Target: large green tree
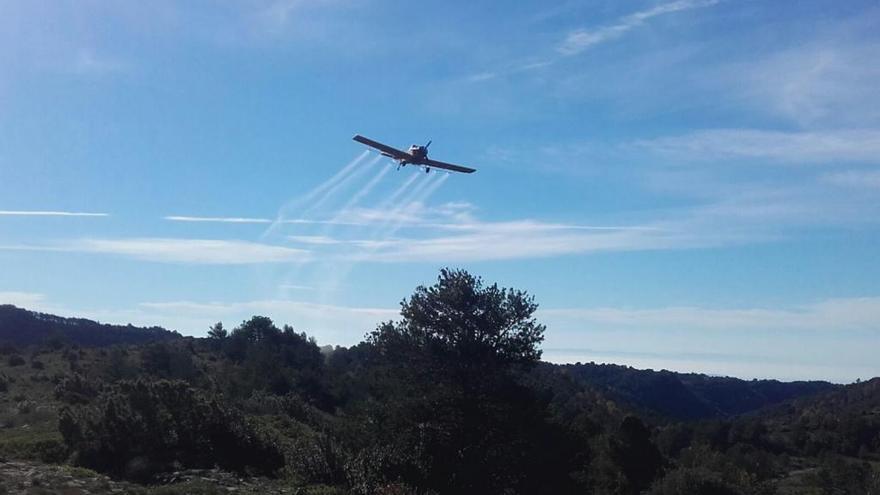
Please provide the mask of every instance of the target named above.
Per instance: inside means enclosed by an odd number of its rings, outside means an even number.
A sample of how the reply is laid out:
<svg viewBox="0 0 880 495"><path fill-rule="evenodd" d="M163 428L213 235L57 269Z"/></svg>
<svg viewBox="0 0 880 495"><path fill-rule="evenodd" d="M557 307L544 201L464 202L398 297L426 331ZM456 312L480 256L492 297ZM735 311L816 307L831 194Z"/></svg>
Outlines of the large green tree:
<svg viewBox="0 0 880 495"><path fill-rule="evenodd" d="M382 324L366 338L372 354L370 386L375 406L362 426L374 432L358 475L368 480L371 469L385 477L384 482L403 482L443 493L496 493L511 489L522 492L534 485L547 486L547 477L539 482L535 477L551 472L534 467L555 454L546 450L545 440L554 436L543 416L544 407L521 381L521 374L539 362L545 328L533 317L537 307L533 297L522 291L484 284L482 280L462 270L443 269L435 285L418 287L410 298L401 302L401 320ZM566 472L553 471L554 481L566 479Z"/></svg>

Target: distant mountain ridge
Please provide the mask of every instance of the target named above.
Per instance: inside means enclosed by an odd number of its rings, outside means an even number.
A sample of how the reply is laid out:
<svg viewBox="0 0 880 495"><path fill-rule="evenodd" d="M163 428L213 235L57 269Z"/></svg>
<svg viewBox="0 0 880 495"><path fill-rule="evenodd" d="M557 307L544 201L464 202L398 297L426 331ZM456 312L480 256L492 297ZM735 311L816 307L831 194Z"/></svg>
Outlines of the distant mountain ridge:
<svg viewBox="0 0 880 495"><path fill-rule="evenodd" d="M671 420L694 420L730 417L752 412L787 401L838 389L838 385L822 381L781 382L774 380L744 380L726 377L715 377L699 374L635 369L627 366L608 364L573 364L551 365L575 381L594 389L611 399L648 414ZM11 305L0 305L0 345L5 343L22 346L44 343L52 339L71 344L93 347L123 344L134 345L181 338L180 334L157 326L145 327L105 324L82 318L69 318L31 311Z"/></svg>
<svg viewBox="0 0 880 495"><path fill-rule="evenodd" d="M775 380L744 380L728 377L716 377L692 373L678 373L665 370L660 371L635 369L630 367L610 364L579 363L559 365L562 370L576 380L597 388L613 399L630 405L647 413L675 420L694 420L731 417L751 412L787 401L837 389L841 386L823 381L806 381L782 382Z"/></svg>
<svg viewBox="0 0 880 495"><path fill-rule="evenodd" d="M83 318L69 318L31 311L11 305L0 305L0 342L20 346L40 344L52 339L57 339L65 343L96 347L123 344L138 344L180 338L180 334L157 326L151 327L138 327L131 325L120 325L104 324Z"/></svg>

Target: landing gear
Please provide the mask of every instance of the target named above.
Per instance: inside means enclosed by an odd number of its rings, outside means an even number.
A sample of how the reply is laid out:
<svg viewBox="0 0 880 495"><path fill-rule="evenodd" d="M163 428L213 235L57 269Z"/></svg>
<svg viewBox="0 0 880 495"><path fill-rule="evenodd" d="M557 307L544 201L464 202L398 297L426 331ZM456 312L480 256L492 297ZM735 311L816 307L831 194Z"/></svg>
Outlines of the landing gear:
<svg viewBox="0 0 880 495"><path fill-rule="evenodd" d="M426 167L425 171L426 173L426 174L430 172L430 167Z"/></svg>

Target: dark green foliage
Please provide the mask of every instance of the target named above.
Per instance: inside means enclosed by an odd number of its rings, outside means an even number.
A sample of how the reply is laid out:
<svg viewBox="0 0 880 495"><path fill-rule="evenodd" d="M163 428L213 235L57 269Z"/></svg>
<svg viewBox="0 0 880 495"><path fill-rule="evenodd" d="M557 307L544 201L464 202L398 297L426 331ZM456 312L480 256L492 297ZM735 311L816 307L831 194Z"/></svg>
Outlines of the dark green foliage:
<svg viewBox="0 0 880 495"><path fill-rule="evenodd" d="M221 322L217 322L217 323L211 326L208 333L208 338L220 340L225 339L228 335L228 333Z"/></svg>
<svg viewBox="0 0 880 495"><path fill-rule="evenodd" d="M826 458L818 470L810 475L812 483L821 489L821 494L826 495L871 494L880 493L880 468L873 468L869 463L850 460L837 456L831 456Z"/></svg>
<svg viewBox="0 0 880 495"><path fill-rule="evenodd" d="M718 474L701 468L682 468L671 472L661 479L654 485L649 493L653 495L743 495L738 489L725 483Z"/></svg>
<svg viewBox="0 0 880 495"><path fill-rule="evenodd" d="M102 324L89 320L77 318L65 318L47 314L34 312L8 305L0 305L0 342L4 341L18 346L37 345L47 341L61 341L88 346L103 346L119 344L140 344L155 341L179 338L179 334L157 327L144 328L140 327Z"/></svg>
<svg viewBox="0 0 880 495"><path fill-rule="evenodd" d="M8 357L7 362L8 366L12 367L21 366L26 363L25 359L21 356L17 354L13 354Z"/></svg>
<svg viewBox="0 0 880 495"><path fill-rule="evenodd" d="M127 350L120 347L113 347L107 354L106 358L102 360L102 374L111 380L116 380L131 379L135 378L139 371L133 362Z"/></svg>
<svg viewBox="0 0 880 495"><path fill-rule="evenodd" d="M74 373L70 376L62 379L55 388L54 393L55 398L62 402L69 404L85 404L96 398L103 388L103 384L87 378L82 375Z"/></svg>
<svg viewBox="0 0 880 495"><path fill-rule="evenodd" d="M773 380L743 380L727 377L715 377L697 374L686 374L667 371L641 370L613 364L578 363L563 366L574 378L601 389L619 401L627 403L649 414L654 414L674 420L691 420L728 417L753 411L791 399L833 390L838 387L828 382L794 382L784 383Z"/></svg>
<svg viewBox="0 0 880 495"><path fill-rule="evenodd" d="M31 368L37 370L41 370L45 369L45 367L44 363L38 360L34 359L31 362Z"/></svg>
<svg viewBox="0 0 880 495"><path fill-rule="evenodd" d="M327 406L329 399L325 393L323 384L324 358L314 340L309 338L303 333L296 333L290 325L280 329L267 317L255 316L232 331L230 335L222 341L223 351L238 367L232 370L233 376L227 382L231 394L239 396L249 396L252 390L268 391L280 395L295 392L321 405Z"/></svg>
<svg viewBox="0 0 880 495"><path fill-rule="evenodd" d="M204 339L187 338L97 349L75 347L0 348L0 392L0 418L0 456L58 462L68 459L112 475L155 482L171 476L160 471L215 467L247 473L275 474L303 493L404 494L537 493L615 495L732 494L753 495L878 493L880 453L880 379L843 387L817 382L784 384L772 381L749 381L604 365L556 365L539 362L544 329L533 317L537 305L527 293L488 285L464 271L443 270L436 284L420 288L402 304L400 321L382 323L356 347L318 347L314 340L286 325L279 328L270 318L255 316L229 332L218 322ZM9 357L23 355L44 364L49 373L26 366L9 367ZM705 418L698 421L672 422L677 418ZM767 404L798 397L768 409Z"/></svg>
<svg viewBox="0 0 880 495"><path fill-rule="evenodd" d="M192 355L193 351L186 341L179 340L172 342L162 342L150 344L144 347L141 353L142 368L150 374L160 378L185 380L192 381L200 374L194 363Z"/></svg>
<svg viewBox="0 0 880 495"><path fill-rule="evenodd" d="M637 417L629 416L623 420L617 433L610 440L609 449L612 457L636 492L640 491L649 486L662 470L664 462L658 450L651 440L651 433Z"/></svg>
<svg viewBox="0 0 880 495"><path fill-rule="evenodd" d="M141 380L133 382L121 382L103 394L94 406L63 408L58 425L66 443L76 455L78 463L88 467L122 476L144 479L153 473L177 464L188 467L210 467L216 464L228 469L272 473L283 465L283 456L274 441L251 421L215 397L197 391L184 382L166 381L151 382Z"/></svg>
<svg viewBox="0 0 880 495"><path fill-rule="evenodd" d="M529 389L519 383L520 375L538 362L544 329L532 316L537 307L530 296L520 291L483 285L481 280L463 271L443 270L435 286L417 288L413 296L402 304L402 321L385 323L367 337L367 346L353 362L365 359L369 370L367 384L372 399L361 404L362 430L369 441L348 466L349 479L364 493L388 483L401 483L422 490L433 490L443 493L495 493L505 489L527 491L542 484L548 490L571 483L568 478L565 442L547 445L563 437L545 420L542 402Z"/></svg>
<svg viewBox="0 0 880 495"><path fill-rule="evenodd" d="M436 285L429 287L419 286L412 297L401 304L401 322L396 325L384 324L368 336L368 342L387 355L401 348L408 348L431 354L460 369L471 366L502 367L517 364L533 365L540 360L541 352L538 346L543 340L544 326L536 323L533 314L537 307L532 297L521 291L499 288L497 284L484 287L482 280L464 271L443 269Z"/></svg>

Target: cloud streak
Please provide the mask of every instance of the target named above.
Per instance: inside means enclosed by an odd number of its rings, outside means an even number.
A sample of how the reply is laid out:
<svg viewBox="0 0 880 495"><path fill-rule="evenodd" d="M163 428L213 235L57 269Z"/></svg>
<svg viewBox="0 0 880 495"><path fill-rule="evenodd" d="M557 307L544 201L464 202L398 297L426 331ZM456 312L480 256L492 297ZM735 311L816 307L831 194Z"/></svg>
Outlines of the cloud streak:
<svg viewBox="0 0 880 495"><path fill-rule="evenodd" d="M616 23L600 27L596 29L582 29L569 33L563 43L559 45L557 49L558 53L567 56L576 55L585 51L592 47L621 37L628 32L641 26L653 18L663 15L688 10L707 7L717 4L721 0L679 0L673 2L662 4L652 8L634 13L620 18Z"/></svg>
<svg viewBox="0 0 880 495"><path fill-rule="evenodd" d="M110 215L106 213L85 212L65 211L37 210L0 210L0 216L16 216L59 217L106 217Z"/></svg>
<svg viewBox="0 0 880 495"><path fill-rule="evenodd" d="M563 58L577 55L595 46L623 37L626 33L642 26L653 18L677 12L707 7L720 3L722 0L677 0L644 10L621 17L615 23L594 29L579 29L568 33L564 40L555 47L555 55L529 58L510 63L505 67L497 70L486 70L466 76L463 81L470 83L480 83L504 76L512 76L517 74L530 72L551 66Z"/></svg>
<svg viewBox="0 0 880 495"><path fill-rule="evenodd" d="M310 260L311 254L308 250L236 240L162 238L119 238L101 239L88 238L64 241L43 245L29 245L25 244L0 246L0 250L58 252L66 252L113 255L143 261L165 263L208 265L238 265L247 264L304 262Z"/></svg>
<svg viewBox="0 0 880 495"><path fill-rule="evenodd" d="M716 309L697 307L667 307L652 309L597 308L581 309L544 309L540 311L540 316L560 322L565 320L567 325L574 323L585 327L596 327L628 329L682 329L724 331L751 331L798 330L835 332L842 331L880 331L880 297L830 299L815 303L787 308Z"/></svg>
<svg viewBox="0 0 880 495"><path fill-rule="evenodd" d="M752 129L714 129L697 131L688 134L634 142L637 147L690 160L713 160L721 158L760 159L789 164L808 164L838 162L880 163L880 129L787 132Z"/></svg>
<svg viewBox="0 0 880 495"><path fill-rule="evenodd" d="M163 217L164 220L180 222L207 223L234 223L257 224L261 224L272 223L272 220L265 218L233 217L209 217L172 215Z"/></svg>
<svg viewBox="0 0 880 495"><path fill-rule="evenodd" d="M146 261L170 263L203 264L244 264L294 262L307 261L310 253L306 250L235 240L185 239L161 238L130 238L128 239L83 239L72 242L66 248L72 251L116 255Z"/></svg>

